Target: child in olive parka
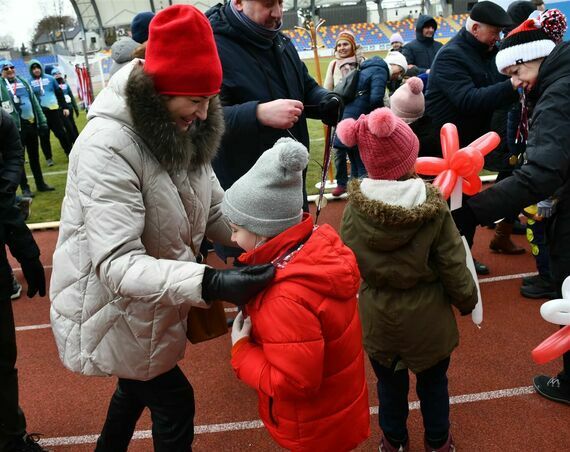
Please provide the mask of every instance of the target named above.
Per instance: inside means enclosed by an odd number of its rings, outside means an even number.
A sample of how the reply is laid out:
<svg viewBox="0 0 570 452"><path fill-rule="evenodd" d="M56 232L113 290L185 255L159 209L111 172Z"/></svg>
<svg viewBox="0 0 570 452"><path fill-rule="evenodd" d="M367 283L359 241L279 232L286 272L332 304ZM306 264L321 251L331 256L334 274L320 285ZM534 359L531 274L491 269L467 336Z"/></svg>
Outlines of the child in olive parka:
<svg viewBox="0 0 570 452"><path fill-rule="evenodd" d="M384 435L379 446L381 451L409 450L409 443L406 423L408 412L408 369L415 373L417 378L416 390L421 404L425 433L424 443L427 451L450 451L454 447L449 428L449 395L446 375L452 350L458 345L458 329L451 306L455 306L463 316L469 314L477 302L476 286L466 264L466 254L459 234L446 204L437 188L416 177L414 167L418 154L419 143L409 126L385 107L355 120L350 118L338 124L337 135L346 146L357 145L369 177L349 184L349 201L342 220L341 237L356 255L363 280L360 290L359 306L363 332L363 342L378 380L378 393L380 405L379 422Z"/></svg>

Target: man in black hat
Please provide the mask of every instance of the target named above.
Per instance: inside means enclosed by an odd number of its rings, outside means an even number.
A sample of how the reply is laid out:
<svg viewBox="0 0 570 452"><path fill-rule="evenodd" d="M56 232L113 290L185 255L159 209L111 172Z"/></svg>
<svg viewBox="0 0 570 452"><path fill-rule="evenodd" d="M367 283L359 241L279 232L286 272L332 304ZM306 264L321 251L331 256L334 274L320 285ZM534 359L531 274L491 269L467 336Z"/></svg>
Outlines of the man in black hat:
<svg viewBox="0 0 570 452"><path fill-rule="evenodd" d="M516 91L510 80L498 72L495 62L495 57L501 30L511 24L511 18L500 6L490 1L482 1L474 5L464 27L438 52L431 69L428 90L426 97L426 113L430 118L438 131L443 124L450 122L457 126L461 146L465 146L491 129L491 118L495 110L510 106L517 98ZM475 231L456 222L460 231L466 238L471 247ZM486 274L490 271L482 264L476 261L476 269L479 274Z"/></svg>

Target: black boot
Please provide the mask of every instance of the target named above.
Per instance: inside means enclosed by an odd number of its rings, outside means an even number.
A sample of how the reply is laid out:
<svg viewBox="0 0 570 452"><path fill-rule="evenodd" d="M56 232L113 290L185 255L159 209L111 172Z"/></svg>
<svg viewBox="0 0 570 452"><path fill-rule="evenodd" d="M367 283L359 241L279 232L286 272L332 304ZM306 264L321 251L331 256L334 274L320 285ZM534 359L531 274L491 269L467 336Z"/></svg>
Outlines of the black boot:
<svg viewBox="0 0 570 452"><path fill-rule="evenodd" d="M538 275L538 279L537 277L532 284L522 285L520 288L520 292L524 297L532 299L553 299L557 298L556 293L554 285L551 279L547 276L542 275Z"/></svg>
<svg viewBox="0 0 570 452"><path fill-rule="evenodd" d="M473 259L476 272L479 275L486 275L490 273L489 268L484 264L474 259Z"/></svg>

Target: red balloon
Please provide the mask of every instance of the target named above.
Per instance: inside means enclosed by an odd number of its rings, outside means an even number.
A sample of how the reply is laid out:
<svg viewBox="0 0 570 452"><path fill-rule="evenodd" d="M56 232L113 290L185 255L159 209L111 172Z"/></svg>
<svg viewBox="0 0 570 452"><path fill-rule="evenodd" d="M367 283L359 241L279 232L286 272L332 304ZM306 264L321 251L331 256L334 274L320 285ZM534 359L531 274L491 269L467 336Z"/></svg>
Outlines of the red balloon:
<svg viewBox="0 0 570 452"><path fill-rule="evenodd" d="M471 143L468 147L478 149L480 153L484 156L488 154L498 146L500 142L500 136L495 132L488 132Z"/></svg>
<svg viewBox="0 0 570 452"><path fill-rule="evenodd" d="M433 184L439 188L443 195L444 199L448 199L456 184L458 176L456 172L450 169L447 169L437 176L433 183Z"/></svg>
<svg viewBox="0 0 570 452"><path fill-rule="evenodd" d="M444 171L450 167L447 161L443 159L435 157L421 157L416 160L415 168L417 173L425 175L432 175L436 176Z"/></svg>
<svg viewBox="0 0 570 452"><path fill-rule="evenodd" d="M532 359L538 364L543 364L559 357L566 352L570 350L570 325L567 325L546 339L532 351Z"/></svg>
<svg viewBox="0 0 570 452"><path fill-rule="evenodd" d="M470 155L472 160L472 164L471 173L466 176L467 178L471 175L478 175L483 168L484 164L484 158L480 151L477 150L470 147L464 148Z"/></svg>
<svg viewBox="0 0 570 452"><path fill-rule="evenodd" d="M449 160L454 153L459 149L459 140L456 126L451 123L447 123L442 126L440 133L440 137L442 149L442 154L444 159Z"/></svg>
<svg viewBox="0 0 570 452"><path fill-rule="evenodd" d="M467 195L472 196L476 194L481 190L482 186L482 182L480 178L477 174L472 175L463 179L462 188L463 193Z"/></svg>
<svg viewBox="0 0 570 452"><path fill-rule="evenodd" d="M458 173L459 176L464 177L469 176L472 172L473 166L471 154L465 149L460 149L455 153L451 156L450 163L450 168Z"/></svg>

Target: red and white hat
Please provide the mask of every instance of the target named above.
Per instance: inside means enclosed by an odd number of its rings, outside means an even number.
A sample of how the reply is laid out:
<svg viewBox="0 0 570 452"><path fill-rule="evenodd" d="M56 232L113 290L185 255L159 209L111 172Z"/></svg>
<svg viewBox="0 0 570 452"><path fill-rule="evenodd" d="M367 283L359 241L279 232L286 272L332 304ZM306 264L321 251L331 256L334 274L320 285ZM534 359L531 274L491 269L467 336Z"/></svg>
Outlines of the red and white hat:
<svg viewBox="0 0 570 452"><path fill-rule="evenodd" d="M508 35L502 42L498 53L496 57L496 64L499 72L503 73L506 68L513 65L531 61L541 58L547 57L558 43L562 42L563 36L567 29L566 18L563 13L556 9L550 9L541 14L538 18L532 18L525 21L519 26L511 31Z"/></svg>

